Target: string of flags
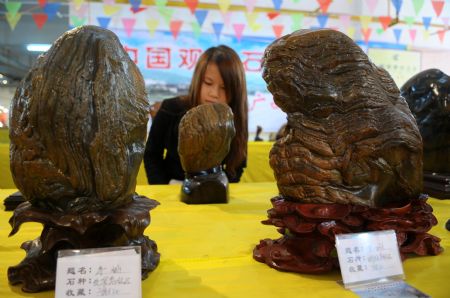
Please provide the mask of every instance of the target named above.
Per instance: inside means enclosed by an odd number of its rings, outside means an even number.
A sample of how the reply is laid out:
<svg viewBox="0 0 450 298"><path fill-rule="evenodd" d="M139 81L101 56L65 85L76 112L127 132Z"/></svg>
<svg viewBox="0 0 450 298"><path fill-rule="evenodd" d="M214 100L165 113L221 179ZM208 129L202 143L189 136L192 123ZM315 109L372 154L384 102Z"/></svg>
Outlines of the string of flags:
<svg viewBox="0 0 450 298"><path fill-rule="evenodd" d="M291 5L307 0L272 0L272 7L266 8L264 12L257 11L260 0L243 0L239 11L229 9L233 6L231 0L218 0L216 10L220 12L222 18L210 23L210 29L219 40L225 28L229 29L239 42L244 36L260 32L263 27L261 20L262 16L270 25L274 39L299 28L322 28L329 27L342 31L352 38L359 29L362 37L367 44L374 35L393 34L398 44L405 34L410 43L414 43L420 29L423 33L425 39L436 34L442 44L448 29L449 15L444 13L448 0L389 0L395 11L395 17L391 15L373 16L382 0L364 0L363 4L369 13L363 16L329 13L330 9L335 3L331 0L314 0L319 9L318 13L296 11L292 9L282 10L288 1ZM92 2L85 0L71 0L69 3L71 12L69 16L71 26L75 27L87 24L93 24L109 29L114 18L122 26L128 36L133 36L138 16L150 10L155 11L159 14L160 18L149 18L145 20L146 28L152 36L156 30L169 30L175 40L182 30L193 32L198 39L205 29L205 21L213 9L204 9L199 0L184 0L184 8L190 12L192 20L181 20L177 17L175 8L169 5L167 0L153 0L151 5L146 5L147 1L137 0L103 0L101 3L103 12L92 21L89 16L89 6ZM46 24L57 17L62 7L61 3L44 0L37 0L37 9L32 10L31 16L38 30L42 30ZM6 11L5 16L11 30L14 30L24 14L21 10L23 5L22 1L8 1L4 3ZM414 15L404 16L401 12L407 1L409 5L413 7ZM245 21L233 22L233 16L237 12L245 15ZM430 31L431 24L438 24L440 29L432 33ZM428 8L429 15L423 15L424 6L432 7L432 14ZM131 17L123 16L123 9L131 11ZM330 26L330 18L334 20ZM288 22L281 21L288 18ZM350 3L354 0L345 0Z"/></svg>

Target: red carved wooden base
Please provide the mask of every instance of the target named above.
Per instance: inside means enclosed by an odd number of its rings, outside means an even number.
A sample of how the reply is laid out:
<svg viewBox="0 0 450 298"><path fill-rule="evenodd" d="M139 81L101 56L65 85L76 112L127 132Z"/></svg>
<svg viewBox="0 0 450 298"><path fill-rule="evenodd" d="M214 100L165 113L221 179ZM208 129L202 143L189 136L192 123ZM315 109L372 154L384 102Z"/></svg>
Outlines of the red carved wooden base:
<svg viewBox="0 0 450 298"><path fill-rule="evenodd" d="M253 251L254 258L278 270L314 274L325 273L339 267L335 246L335 234L352 233L392 229L396 231L401 256L403 261L411 253L419 255L436 255L444 251L439 243L441 239L427 233L437 222L431 206L426 203L427 196L423 195L421 197L400 208L371 208L363 206L336 204L307 204L290 201L280 196L271 199L273 208L268 211L268 219L261 223L276 226L283 236L277 240L265 239L260 241Z"/></svg>

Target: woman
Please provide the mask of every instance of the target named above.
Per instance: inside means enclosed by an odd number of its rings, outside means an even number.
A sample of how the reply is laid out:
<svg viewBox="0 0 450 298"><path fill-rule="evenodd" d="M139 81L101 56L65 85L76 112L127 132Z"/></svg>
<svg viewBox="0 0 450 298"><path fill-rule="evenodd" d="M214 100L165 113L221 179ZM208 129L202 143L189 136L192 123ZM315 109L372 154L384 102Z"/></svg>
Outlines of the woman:
<svg viewBox="0 0 450 298"><path fill-rule="evenodd" d="M236 135L231 143L230 150L222 164L230 182L239 182L241 175L246 164L248 131L247 115L248 111L245 73L242 62L234 50L224 45L216 46L205 51L200 57L195 68L188 95L164 100L158 112L153 120L146 146L144 157L145 168L149 184L166 184L185 179L177 149L178 143L178 128L181 118L189 109L198 105L216 102L229 104L233 112Z"/></svg>

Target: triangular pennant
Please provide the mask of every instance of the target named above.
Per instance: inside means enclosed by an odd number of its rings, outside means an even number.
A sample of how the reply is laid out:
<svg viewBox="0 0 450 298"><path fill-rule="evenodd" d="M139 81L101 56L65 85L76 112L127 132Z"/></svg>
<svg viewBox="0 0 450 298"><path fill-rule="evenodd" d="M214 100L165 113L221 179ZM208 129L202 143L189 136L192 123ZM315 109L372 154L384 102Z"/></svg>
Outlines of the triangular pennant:
<svg viewBox="0 0 450 298"><path fill-rule="evenodd" d="M72 2L70 2L71 7L72 15L75 15L79 17L80 18L84 18L86 15L88 11L89 7L89 5L85 3L81 5L78 7Z"/></svg>
<svg viewBox="0 0 450 298"><path fill-rule="evenodd" d="M257 1L258 0L247 0L245 1L246 11L250 13L253 12L255 5Z"/></svg>
<svg viewBox="0 0 450 298"><path fill-rule="evenodd" d="M352 15L340 15L339 18L340 23L341 23L343 28L348 28L350 26L351 16Z"/></svg>
<svg viewBox="0 0 450 298"><path fill-rule="evenodd" d="M47 4L47 0L38 0L38 3L41 8L44 8L46 5Z"/></svg>
<svg viewBox="0 0 450 298"><path fill-rule="evenodd" d="M158 19L148 19L150 20L146 20L146 25L151 36L153 36L156 29L158 27L159 21Z"/></svg>
<svg viewBox="0 0 450 298"><path fill-rule="evenodd" d="M201 28L205 20L208 13L208 10L196 10L194 14L196 18L197 22Z"/></svg>
<svg viewBox="0 0 450 298"><path fill-rule="evenodd" d="M279 16L281 14L278 12L268 12L267 15L270 20L272 20Z"/></svg>
<svg viewBox="0 0 450 298"><path fill-rule="evenodd" d="M363 35L365 43L368 44L372 32L372 28L368 28L364 29L361 29L361 31Z"/></svg>
<svg viewBox="0 0 450 298"><path fill-rule="evenodd" d="M226 12L228 13L223 13L222 16L223 16L224 24L225 26L229 26L231 19L232 12L230 11Z"/></svg>
<svg viewBox="0 0 450 298"><path fill-rule="evenodd" d="M167 24L169 25L171 21L174 10L170 8L164 7L159 7L158 10L160 14L164 19L166 23Z"/></svg>
<svg viewBox="0 0 450 298"><path fill-rule="evenodd" d="M47 14L43 13L35 13L31 15L38 29L41 30L45 24L47 22L48 18Z"/></svg>
<svg viewBox="0 0 450 298"><path fill-rule="evenodd" d="M318 3L323 14L327 13L330 3L331 5L332 0L317 0Z"/></svg>
<svg viewBox="0 0 450 298"><path fill-rule="evenodd" d="M374 12L378 3L378 0L366 0L366 3L370 13L371 13L372 16Z"/></svg>
<svg viewBox="0 0 450 298"><path fill-rule="evenodd" d="M283 0L272 0L274 7L275 10L279 11L281 8Z"/></svg>
<svg viewBox="0 0 450 298"><path fill-rule="evenodd" d="M443 0L435 1L437 0L432 0L431 2L434 10L436 14L437 17L439 17L442 12L445 2Z"/></svg>
<svg viewBox="0 0 450 298"><path fill-rule="evenodd" d="M280 38L284 29L284 25L283 25L277 24L279 25L273 25L272 27L276 38Z"/></svg>
<svg viewBox="0 0 450 298"><path fill-rule="evenodd" d="M74 15L70 17L71 23L74 26L72 27L76 27L83 26L84 25L87 19L83 17L79 17L79 16Z"/></svg>
<svg viewBox="0 0 450 298"><path fill-rule="evenodd" d="M298 30L302 28L302 24L304 16L304 14L300 13L298 14L293 14L292 17L292 25L291 30L294 31Z"/></svg>
<svg viewBox="0 0 450 298"><path fill-rule="evenodd" d="M170 22L170 31L172 32L172 36L173 36L176 40L179 33L183 23L183 21L179 20L174 20Z"/></svg>
<svg viewBox="0 0 450 298"><path fill-rule="evenodd" d="M220 39L220 37L224 24L222 23L212 23L213 28L216 35L217 39Z"/></svg>
<svg viewBox="0 0 450 298"><path fill-rule="evenodd" d="M133 10L134 12L134 10L138 10L141 4L142 0L129 0L129 2Z"/></svg>
<svg viewBox="0 0 450 298"><path fill-rule="evenodd" d="M394 35L396 39L396 42L399 43L401 37L402 31L403 30L399 28L395 28L394 30L393 28Z"/></svg>
<svg viewBox="0 0 450 298"><path fill-rule="evenodd" d="M404 19L405 23L409 26L407 27L411 27L413 26L415 21L415 17L413 16L406 16Z"/></svg>
<svg viewBox="0 0 450 298"><path fill-rule="evenodd" d="M44 11L48 16L48 20L50 21L54 19L61 5L61 3L46 3L48 4L44 7Z"/></svg>
<svg viewBox="0 0 450 298"><path fill-rule="evenodd" d="M387 30L387 29L391 23L392 19L390 16L381 16L378 18L380 23L382 26L383 30Z"/></svg>
<svg viewBox="0 0 450 298"><path fill-rule="evenodd" d="M320 28L324 28L325 27L328 20L329 15L325 14L319 14L318 16L317 14L317 19L319 23Z"/></svg>
<svg viewBox="0 0 450 298"><path fill-rule="evenodd" d="M291 0L295 3L299 3L301 1L299 0Z"/></svg>
<svg viewBox="0 0 450 298"><path fill-rule="evenodd" d="M428 40L430 36L430 32L428 31L423 31L423 38L424 40Z"/></svg>
<svg viewBox="0 0 450 298"><path fill-rule="evenodd" d="M101 27L105 29L107 29L111 20L111 17L97 17L97 20L100 26Z"/></svg>
<svg viewBox="0 0 450 298"><path fill-rule="evenodd" d="M73 0L73 2L76 8L80 8L81 6L85 1L86 0Z"/></svg>
<svg viewBox="0 0 450 298"><path fill-rule="evenodd" d="M11 1L9 1L5 3L6 10L11 16L15 16L21 8L22 4L21 2Z"/></svg>
<svg viewBox="0 0 450 298"><path fill-rule="evenodd" d="M417 31L416 29L409 29L409 32L410 38L412 42L413 44L414 42L416 37Z"/></svg>
<svg viewBox="0 0 450 298"><path fill-rule="evenodd" d="M448 28L449 26L449 17L442 17L441 19L445 27Z"/></svg>
<svg viewBox="0 0 450 298"><path fill-rule="evenodd" d="M119 5L114 5L106 4L104 5L103 6L103 10L105 15L107 16L111 16L115 14L120 11L122 7Z"/></svg>
<svg viewBox="0 0 450 298"><path fill-rule="evenodd" d="M245 28L245 24L241 23L237 23L239 24L233 24L233 28L235 33L236 39L237 37L238 42L240 42L243 32Z"/></svg>
<svg viewBox="0 0 450 298"><path fill-rule="evenodd" d="M432 18L430 17L424 17L422 18L423 22L423 23L425 30L428 30L431 23Z"/></svg>
<svg viewBox="0 0 450 298"><path fill-rule="evenodd" d="M103 0L103 3L108 5L112 5L115 4L115 0Z"/></svg>
<svg viewBox="0 0 450 298"><path fill-rule="evenodd" d="M371 23L372 17L373 16L360 16L360 22L363 29L367 29L370 23Z"/></svg>
<svg viewBox="0 0 450 298"><path fill-rule="evenodd" d="M397 13L398 15L400 11L403 3L403 0L391 0L392 4L393 4L395 9Z"/></svg>
<svg viewBox="0 0 450 298"><path fill-rule="evenodd" d="M418 15L423 7L424 3L424 0L412 0L416 16L417 15Z"/></svg>
<svg viewBox="0 0 450 298"><path fill-rule="evenodd" d="M136 14L143 11L147 9L146 7L140 7L136 8L134 7L130 7L130 11L134 14Z"/></svg>
<svg viewBox="0 0 450 298"><path fill-rule="evenodd" d="M16 13L15 15L9 14L11 13L6 13L6 18L9 25L12 31L13 30L14 30L18 22L21 18L22 17L22 13Z"/></svg>
<svg viewBox="0 0 450 298"><path fill-rule="evenodd" d="M198 0L184 0L184 3L185 1L187 7L188 7L192 14L194 14L199 2Z"/></svg>
<svg viewBox="0 0 450 298"><path fill-rule="evenodd" d="M191 24L193 33L194 33L194 37L198 40L200 38L201 34L201 29L200 25L196 22L192 22Z"/></svg>
<svg viewBox="0 0 450 298"><path fill-rule="evenodd" d="M218 4L219 8L222 13L226 13L229 9L231 0L218 0Z"/></svg>
<svg viewBox="0 0 450 298"><path fill-rule="evenodd" d="M444 41L445 35L447 30L441 30L437 31L439 39L441 43L441 45Z"/></svg>
<svg viewBox="0 0 450 298"><path fill-rule="evenodd" d="M122 18L122 24L123 24L126 35L129 37L131 36L136 22L136 19L134 18Z"/></svg>
<svg viewBox="0 0 450 298"><path fill-rule="evenodd" d="M155 0L155 6L156 4L157 8L161 8L166 6L167 2L167 0Z"/></svg>
<svg viewBox="0 0 450 298"><path fill-rule="evenodd" d="M252 24L256 23L256 21L259 16L260 15L256 12L251 12L253 13L245 13L245 14L247 21L248 24Z"/></svg>
<svg viewBox="0 0 450 298"><path fill-rule="evenodd" d="M347 36L348 36L353 39L354 39L354 37L356 30L354 27L348 27L346 32Z"/></svg>
<svg viewBox="0 0 450 298"><path fill-rule="evenodd" d="M382 28L376 28L376 31L375 32L379 35L381 35L386 31Z"/></svg>

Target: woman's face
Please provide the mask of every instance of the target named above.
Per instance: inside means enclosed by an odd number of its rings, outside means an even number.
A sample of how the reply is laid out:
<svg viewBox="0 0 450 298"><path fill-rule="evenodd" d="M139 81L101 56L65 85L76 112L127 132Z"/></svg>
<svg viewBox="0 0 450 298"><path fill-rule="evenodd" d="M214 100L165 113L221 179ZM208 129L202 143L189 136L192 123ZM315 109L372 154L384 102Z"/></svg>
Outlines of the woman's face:
<svg viewBox="0 0 450 298"><path fill-rule="evenodd" d="M200 98L200 104L211 103L223 103L227 104L228 100L226 94L224 83L219 71L217 64L213 63L209 63L207 66L204 77L201 87Z"/></svg>

